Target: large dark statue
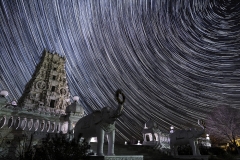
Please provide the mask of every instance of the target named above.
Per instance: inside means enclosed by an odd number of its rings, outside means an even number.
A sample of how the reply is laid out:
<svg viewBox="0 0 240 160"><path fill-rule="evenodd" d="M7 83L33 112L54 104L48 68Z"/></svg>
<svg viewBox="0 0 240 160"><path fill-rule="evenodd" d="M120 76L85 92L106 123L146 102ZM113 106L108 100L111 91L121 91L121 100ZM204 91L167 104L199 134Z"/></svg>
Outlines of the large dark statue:
<svg viewBox="0 0 240 160"><path fill-rule="evenodd" d="M191 130L180 130L174 131L174 132L170 134L170 147L172 151L172 154L176 156L177 155L178 155L177 147L180 145L190 144L190 145L192 149L193 155L200 155L200 153L197 142L197 138L198 138L203 134L205 133L205 129L204 122L202 120L198 120L198 124L203 128L200 130L193 129Z"/></svg>
<svg viewBox="0 0 240 160"><path fill-rule="evenodd" d="M104 138L105 132L108 136L108 155L114 155L114 151L115 131L115 121L116 121L118 117L120 117L123 110L123 104L125 100L125 97L121 90L119 88L116 92L115 97L117 101L119 106L116 110L114 110L109 107L105 107L100 110L94 112L82 118L77 122L75 127L74 130L74 137L77 142L78 142L82 135L86 142L90 143L91 138L93 137L97 137L98 144L97 145L97 155L104 155L103 152L103 148ZM121 96L123 98L120 98L120 94Z"/></svg>

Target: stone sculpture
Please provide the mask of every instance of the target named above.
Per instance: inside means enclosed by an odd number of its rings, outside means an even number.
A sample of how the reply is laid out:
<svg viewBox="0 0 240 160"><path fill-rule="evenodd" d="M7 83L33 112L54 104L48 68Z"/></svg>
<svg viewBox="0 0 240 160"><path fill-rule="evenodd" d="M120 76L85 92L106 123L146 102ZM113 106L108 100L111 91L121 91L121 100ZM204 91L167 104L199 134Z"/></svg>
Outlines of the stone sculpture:
<svg viewBox="0 0 240 160"><path fill-rule="evenodd" d="M192 149L193 155L200 155L200 153L197 142L197 138L198 138L203 134L205 133L205 127L203 121L198 120L198 124L204 129L200 130L193 129L189 130L180 130L174 131L174 132L170 134L170 147L173 155L176 156L178 155L177 147L180 145L190 144L190 145Z"/></svg>
<svg viewBox="0 0 240 160"><path fill-rule="evenodd" d="M123 90L118 89L116 92L115 96L117 101L119 105L117 109L115 110L114 110L109 107L105 107L100 110L102 111L96 111L80 119L76 124L74 130L74 137L77 143L82 136L84 138L86 142L90 143L91 137L97 137L97 155L102 156L104 155L103 150L104 137L105 133L107 134L108 138L108 155L114 155L114 151L115 131L115 121L121 116L123 108L123 104L125 100L125 97L122 91ZM119 98L121 94L122 98Z"/></svg>

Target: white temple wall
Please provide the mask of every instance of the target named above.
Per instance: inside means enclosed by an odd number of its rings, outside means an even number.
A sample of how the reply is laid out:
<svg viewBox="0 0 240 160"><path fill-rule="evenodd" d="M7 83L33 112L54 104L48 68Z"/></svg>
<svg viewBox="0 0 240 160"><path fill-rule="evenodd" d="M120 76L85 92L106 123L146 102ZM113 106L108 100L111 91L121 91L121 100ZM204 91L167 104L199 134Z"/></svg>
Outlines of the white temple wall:
<svg viewBox="0 0 240 160"><path fill-rule="evenodd" d="M15 115L1 115L0 113L0 133L5 129L14 130L31 131L51 133L59 133L61 130L63 133L67 133L68 127L68 122L64 122L63 124L58 120L51 120L38 118L26 117L22 117Z"/></svg>

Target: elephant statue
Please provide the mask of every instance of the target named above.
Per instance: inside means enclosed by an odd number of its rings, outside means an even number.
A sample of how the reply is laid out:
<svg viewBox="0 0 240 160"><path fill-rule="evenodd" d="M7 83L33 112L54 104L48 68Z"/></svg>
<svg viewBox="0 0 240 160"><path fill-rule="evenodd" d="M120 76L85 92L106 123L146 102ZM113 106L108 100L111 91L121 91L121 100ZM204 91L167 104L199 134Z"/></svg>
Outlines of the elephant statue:
<svg viewBox="0 0 240 160"><path fill-rule="evenodd" d="M108 138L108 155L115 155L114 152L115 132L115 121L121 116L123 109L123 104L125 100L125 97L121 89L118 89L116 92L115 97L118 103L118 107L115 111L109 107L105 107L100 110L95 111L92 113L80 119L76 124L74 130L74 137L76 142L79 142L80 138L83 137L85 141L89 144L92 137L97 137L97 155L102 156L104 155L103 150L104 137L105 133L107 134ZM123 98L120 98L120 94L121 96Z"/></svg>
<svg viewBox="0 0 240 160"><path fill-rule="evenodd" d="M204 129L200 130L193 129L189 130L177 130L172 133L171 132L169 136L170 138L170 148L172 152L173 155L176 156L178 155L177 147L180 145L190 144L190 145L192 149L193 155L201 155L199 150L198 145L197 138L198 138L203 134L205 133L205 127L203 121L198 120L198 124Z"/></svg>

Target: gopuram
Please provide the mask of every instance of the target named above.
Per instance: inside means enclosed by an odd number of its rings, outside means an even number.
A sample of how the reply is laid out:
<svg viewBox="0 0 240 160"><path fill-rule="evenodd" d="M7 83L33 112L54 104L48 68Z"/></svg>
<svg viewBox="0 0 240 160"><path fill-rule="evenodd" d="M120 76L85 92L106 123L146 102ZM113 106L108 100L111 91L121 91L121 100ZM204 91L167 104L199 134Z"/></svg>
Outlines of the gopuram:
<svg viewBox="0 0 240 160"><path fill-rule="evenodd" d="M39 140L46 137L46 134L67 134L73 129L74 125L84 114L84 110L78 103L79 98L76 96L73 97L73 103L71 103L70 94L66 77L65 65L66 59L63 57L55 53L51 53L45 50L41 59L30 81L26 84L24 92L18 101L7 102L7 98L8 92L4 90L0 92L0 110L1 108L0 117L0 139L1 143L0 150L1 150L0 154L3 155L14 154L16 151L16 143L23 137L30 139L31 134L34 134L33 138L33 143L38 143Z"/></svg>

